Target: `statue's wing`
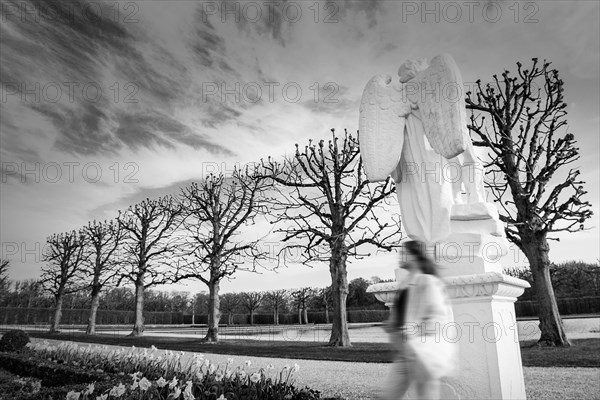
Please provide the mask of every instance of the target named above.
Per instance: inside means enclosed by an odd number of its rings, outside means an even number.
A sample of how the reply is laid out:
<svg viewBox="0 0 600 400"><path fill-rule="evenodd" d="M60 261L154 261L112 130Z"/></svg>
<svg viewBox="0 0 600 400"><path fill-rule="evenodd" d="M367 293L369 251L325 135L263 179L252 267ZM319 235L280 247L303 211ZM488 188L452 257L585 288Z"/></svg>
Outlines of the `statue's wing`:
<svg viewBox="0 0 600 400"><path fill-rule="evenodd" d="M367 178L372 181L381 181L386 179L395 169L400 159L404 138L405 117L410 111L410 103L405 97L400 84L392 84L390 76L376 75L368 82L363 92L361 100L359 122L359 143L360 151Z"/></svg>
<svg viewBox="0 0 600 400"><path fill-rule="evenodd" d="M448 159L456 156L465 151L468 138L466 108L463 92L464 85L460 72L453 58L446 53L433 58L426 70L420 73L412 80L408 82L406 90L409 98L418 104L425 132L432 148L439 154Z"/></svg>

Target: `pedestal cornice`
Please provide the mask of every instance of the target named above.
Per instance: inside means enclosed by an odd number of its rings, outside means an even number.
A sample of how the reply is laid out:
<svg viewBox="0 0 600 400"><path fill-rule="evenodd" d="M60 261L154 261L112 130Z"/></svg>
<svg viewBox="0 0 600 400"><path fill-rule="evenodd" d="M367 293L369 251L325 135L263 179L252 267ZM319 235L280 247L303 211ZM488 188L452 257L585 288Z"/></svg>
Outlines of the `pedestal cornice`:
<svg viewBox="0 0 600 400"><path fill-rule="evenodd" d="M507 297L515 299L523 293L524 289L530 287L529 283L523 280L496 272L485 272L487 273L445 277L443 279L446 284L447 291L450 298L454 299L470 297L489 296Z"/></svg>

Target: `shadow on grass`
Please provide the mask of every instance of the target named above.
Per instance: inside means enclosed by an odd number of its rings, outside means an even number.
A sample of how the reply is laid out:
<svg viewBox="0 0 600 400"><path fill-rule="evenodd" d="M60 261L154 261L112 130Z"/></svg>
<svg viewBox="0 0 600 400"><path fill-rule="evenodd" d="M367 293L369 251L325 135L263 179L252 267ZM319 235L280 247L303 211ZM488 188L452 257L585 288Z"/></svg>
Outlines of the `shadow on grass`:
<svg viewBox="0 0 600 400"><path fill-rule="evenodd" d="M82 334L53 334L38 332L31 332L30 337L79 342L147 348L153 345L158 348L181 351L246 356L337 361L387 363L392 362L394 358L394 349L390 343L355 343L352 347L346 348L331 347L319 342L282 341L240 340L225 340L218 343L209 343L203 342L198 339L163 337L119 337L99 335L93 336ZM575 339L570 341L574 346L565 348L555 347L540 347L536 345L536 341L525 341L520 343L523 366L528 367L589 367L596 368L600 367L600 339Z"/></svg>
<svg viewBox="0 0 600 400"><path fill-rule="evenodd" d="M197 339L152 336L148 337L118 337L98 335L90 336L83 334L53 334L38 332L31 332L30 337L49 339L123 346L149 347L153 345L159 349L167 349L177 351L264 357L302 359L336 361L359 362L393 362L393 346L388 343L357 343L348 348L331 347L321 342L287 341L241 340L233 340L227 339L217 343L207 343Z"/></svg>

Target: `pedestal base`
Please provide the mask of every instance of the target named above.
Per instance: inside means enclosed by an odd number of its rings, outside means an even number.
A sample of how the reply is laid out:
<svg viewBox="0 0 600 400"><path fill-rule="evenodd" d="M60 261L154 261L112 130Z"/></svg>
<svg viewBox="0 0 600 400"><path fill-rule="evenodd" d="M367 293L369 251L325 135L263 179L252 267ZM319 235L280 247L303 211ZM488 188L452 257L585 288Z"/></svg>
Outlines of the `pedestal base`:
<svg viewBox="0 0 600 400"><path fill-rule="evenodd" d="M455 373L446 379L441 398L448 399L526 399L521 358L514 307L514 302L528 284L524 281L495 272L481 274L446 277L448 293L451 299L454 315L454 325L444 331L444 339L458 343L458 358Z"/></svg>

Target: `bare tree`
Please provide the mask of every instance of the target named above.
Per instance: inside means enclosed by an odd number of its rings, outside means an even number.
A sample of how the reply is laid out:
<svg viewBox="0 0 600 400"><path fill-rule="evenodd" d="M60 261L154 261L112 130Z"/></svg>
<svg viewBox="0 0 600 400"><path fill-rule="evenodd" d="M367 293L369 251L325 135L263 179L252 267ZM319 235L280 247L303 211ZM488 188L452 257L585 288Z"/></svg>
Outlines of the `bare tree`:
<svg viewBox="0 0 600 400"><path fill-rule="evenodd" d="M331 285L323 288L315 289L315 294L312 298L310 302L311 307L318 310L325 310L325 323L328 324L329 322L329 310L333 305L331 291Z"/></svg>
<svg viewBox="0 0 600 400"><path fill-rule="evenodd" d="M170 195L156 199L147 199L131 207L124 213L119 213L117 221L126 234L123 243L123 253L127 260L127 265L124 269L119 280L124 279L131 281L135 288L136 301L135 312L135 321L131 336L139 336L143 334L144 328L143 312L144 308L144 291L150 287L171 282L173 278L168 268L181 243L179 242L176 230L180 223L182 208Z"/></svg>
<svg viewBox="0 0 600 400"><path fill-rule="evenodd" d="M264 294L261 292L244 292L240 294L242 301L241 303L243 307L247 309L250 315L250 324L253 325L254 323L254 315L255 311L257 311L261 304L264 298Z"/></svg>
<svg viewBox="0 0 600 400"><path fill-rule="evenodd" d="M0 304L3 304L4 300L8 294L10 284L9 283L9 277L8 272L10 264L10 260L6 259L1 259L0 262Z"/></svg>
<svg viewBox="0 0 600 400"><path fill-rule="evenodd" d="M295 290L292 290L290 294L294 302L297 307L298 313L298 318L299 324L308 324L308 316L307 314L309 305L317 292L317 289L307 287Z"/></svg>
<svg viewBox="0 0 600 400"><path fill-rule="evenodd" d="M332 305L332 289L330 285L328 287L316 289L315 294L312 299L311 302L312 307L319 309L323 309L325 314L325 322L330 324L329 310Z"/></svg>
<svg viewBox="0 0 600 400"><path fill-rule="evenodd" d="M288 291L284 289L279 290L274 290L266 292L264 297L266 302L271 308L273 312L274 322L275 325L279 325L279 314L281 310L286 304L288 295Z"/></svg>
<svg viewBox="0 0 600 400"><path fill-rule="evenodd" d="M79 291L82 287L81 274L82 265L85 258L85 246L87 238L82 232L74 231L52 235L47 238L47 244L43 256L43 261L47 263L42 268L42 280L44 284L44 288L54 296L55 304L54 318L50 328L50 333L55 333L59 331L59 327L62 315L63 304L65 295Z"/></svg>
<svg viewBox="0 0 600 400"><path fill-rule="evenodd" d="M300 255L304 264L328 262L332 282L334 311L332 329L329 344L333 346L350 346L347 323L346 298L348 293L347 266L348 257L360 257L370 255L365 248L390 250L398 246L400 231L399 221L392 218L396 214L389 211L378 214L377 209L386 205L395 188L390 179L371 185L365 176L359 153L358 140L346 132L340 144L332 129L332 138L327 145L324 141L314 144L310 142L302 151L297 144L294 158L287 158L281 163L270 158L262 163L265 173L281 186L279 197L275 198L272 212L275 216L279 227L278 231L284 234L283 243L287 245L278 254L285 256L287 250L296 249Z"/></svg>
<svg viewBox="0 0 600 400"><path fill-rule="evenodd" d="M228 325L233 325L233 314L238 308L241 305L242 299L240 295L236 293L224 293L220 298L220 307L222 311L228 315Z"/></svg>
<svg viewBox="0 0 600 400"><path fill-rule="evenodd" d="M259 241L241 237L244 226L254 224L255 217L264 213L264 192L267 188L264 178L255 176L249 169L242 170L236 169L228 180L223 174L210 175L199 183L193 183L181 191L181 203L186 212L183 224L188 234L187 249L188 261L179 267L177 273L177 280L193 278L201 281L208 286L209 294L208 330L204 341L218 342L218 324L221 316L219 300L220 283L223 278L232 276L239 270L243 270L255 272L258 261L264 259L266 255L258 246Z"/></svg>
<svg viewBox="0 0 600 400"><path fill-rule="evenodd" d="M40 280L33 279L30 279L22 281L21 286L21 291L23 296L26 300L25 304L26 312L25 320L30 322L30 312L32 308L40 305L37 304L44 295L43 292L43 282ZM35 313L33 322L35 325L35 317Z"/></svg>
<svg viewBox="0 0 600 400"><path fill-rule="evenodd" d="M125 232L120 224L116 220L100 222L94 220L93 222L89 222L82 230L84 235L88 238L85 249L87 254L85 263L84 272L87 276L88 281L91 292L91 307L86 334L93 335L96 333L96 321L100 300L100 293L107 284L116 283L117 271L116 269L120 262L117 258L119 249L121 245Z"/></svg>
<svg viewBox="0 0 600 400"><path fill-rule="evenodd" d="M487 185L501 208L501 219L506 225L506 235L527 257L536 287L536 296L539 306L541 336L539 341L550 345L569 346L552 287L549 271L550 265L548 240L556 238L552 235L558 232L574 232L584 229L584 221L591 217L590 203L581 199L585 193L578 168L571 168L560 177L556 175L558 170L577 161L579 157L574 135L567 132L566 109L567 105L564 101L564 83L559 77L558 70L550 68L550 63L545 61L541 66L535 57L530 69L524 69L521 63L517 63L517 76L512 76L509 71L504 71L500 78L494 74L492 83L483 85L478 81L474 93L467 93L466 105L472 112L469 128L475 137L473 144L487 148L490 160L486 165ZM556 183L552 188L549 184L553 178Z"/></svg>

